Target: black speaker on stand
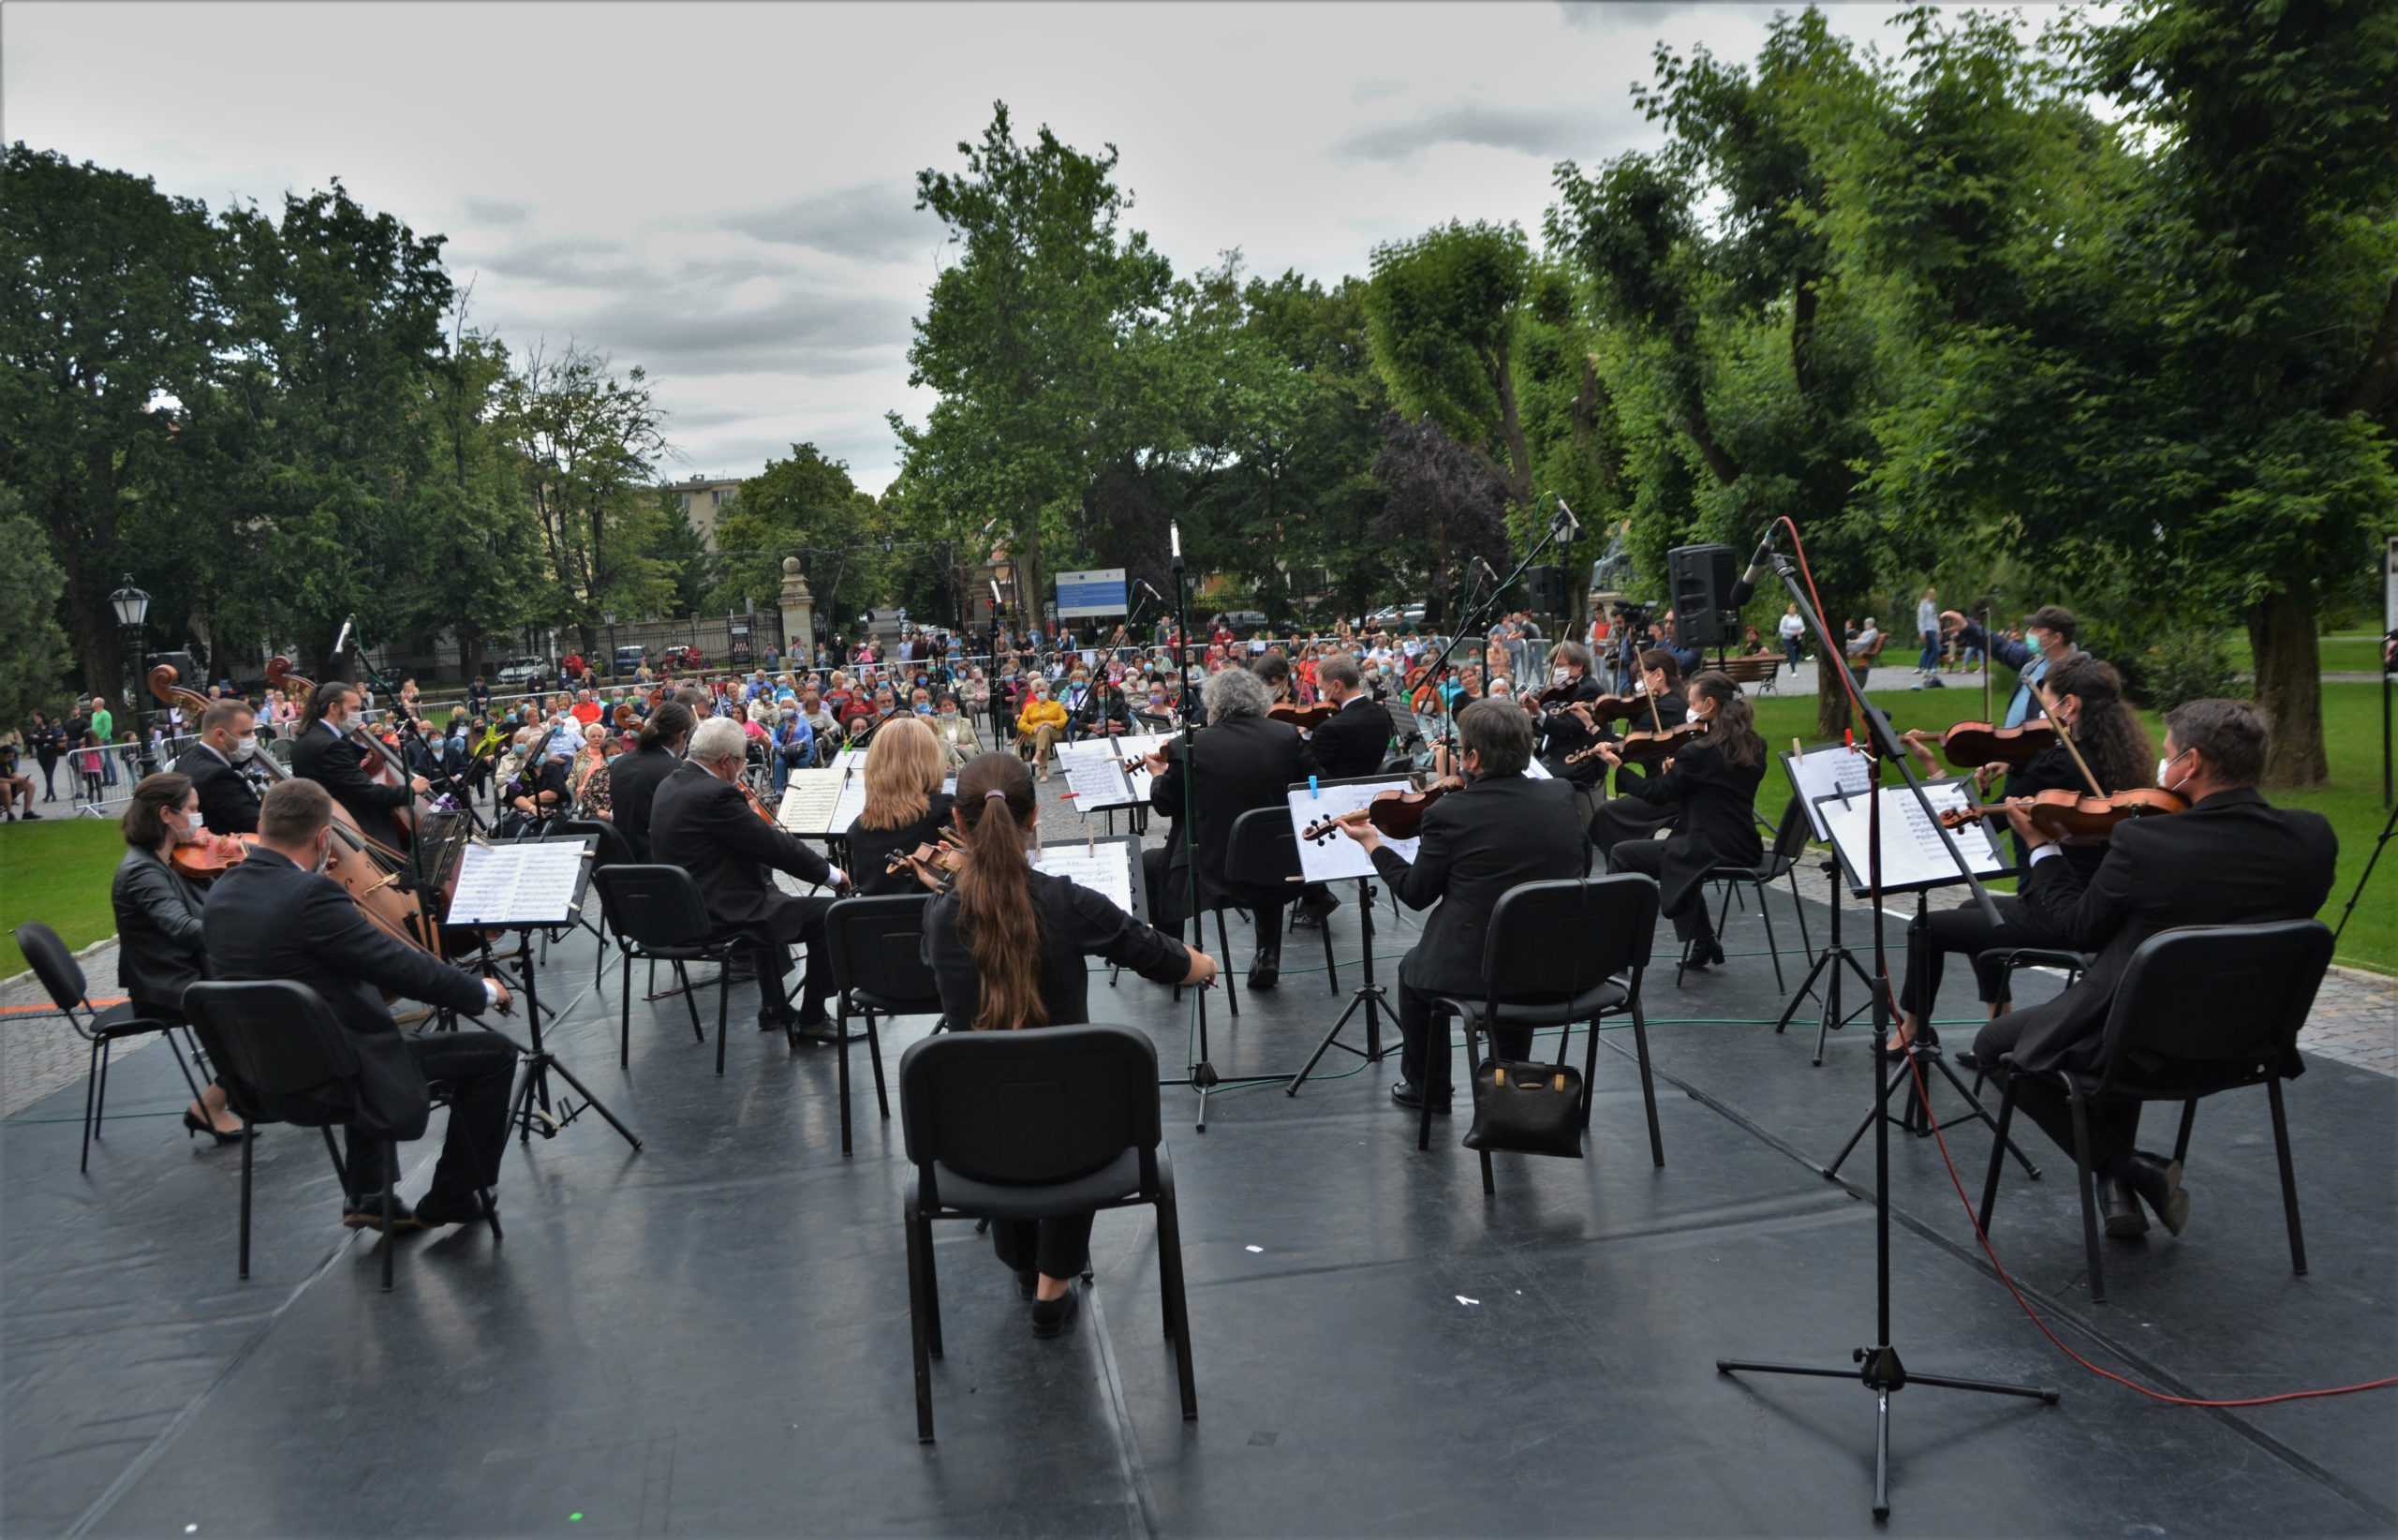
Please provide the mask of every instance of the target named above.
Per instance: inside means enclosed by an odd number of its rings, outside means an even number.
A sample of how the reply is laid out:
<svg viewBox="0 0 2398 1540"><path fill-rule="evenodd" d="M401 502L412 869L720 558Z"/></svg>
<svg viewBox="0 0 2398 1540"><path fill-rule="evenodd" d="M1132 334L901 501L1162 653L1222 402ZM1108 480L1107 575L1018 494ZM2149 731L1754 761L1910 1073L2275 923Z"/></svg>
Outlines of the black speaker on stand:
<svg viewBox="0 0 2398 1540"><path fill-rule="evenodd" d="M1694 648L1720 647L1737 635L1737 611L1727 610L1728 597L1738 576L1738 555L1729 545L1710 544L1676 547L1667 552L1669 589L1677 641L1683 646Z"/></svg>
<svg viewBox="0 0 2398 1540"><path fill-rule="evenodd" d="M1528 568L1523 574L1525 607L1536 615L1550 616L1562 616L1568 613L1568 605L1565 576L1562 567L1549 565Z"/></svg>

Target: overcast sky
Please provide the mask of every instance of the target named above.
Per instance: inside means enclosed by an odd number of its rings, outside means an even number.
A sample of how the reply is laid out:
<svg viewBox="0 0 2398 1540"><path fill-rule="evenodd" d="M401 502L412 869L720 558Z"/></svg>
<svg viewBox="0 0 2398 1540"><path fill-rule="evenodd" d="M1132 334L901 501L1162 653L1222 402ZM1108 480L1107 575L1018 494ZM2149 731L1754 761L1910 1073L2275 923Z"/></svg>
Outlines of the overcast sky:
<svg viewBox="0 0 2398 1540"><path fill-rule="evenodd" d="M1729 4L1427 3L1014 5L264 4L96 5L11 0L0 21L5 138L153 177L163 189L219 206L343 182L362 203L447 237L451 276L473 287L472 318L516 348L577 340L647 369L677 452L670 474L750 475L794 441L811 440L879 491L896 466L886 410L920 419L930 401L906 385L910 324L943 256L939 221L912 210L915 171L957 167L956 141L980 137L995 99L1008 101L1024 139L1044 122L1080 149L1115 142L1140 227L1184 274L1237 246L1253 273L1295 269L1327 282L1366 269L1372 245L1454 217L1520 221L1535 237L1558 159L1591 163L1655 139L1628 96L1657 40L1752 59L1775 7ZM1832 6L1836 27L1890 49L1892 6Z"/></svg>

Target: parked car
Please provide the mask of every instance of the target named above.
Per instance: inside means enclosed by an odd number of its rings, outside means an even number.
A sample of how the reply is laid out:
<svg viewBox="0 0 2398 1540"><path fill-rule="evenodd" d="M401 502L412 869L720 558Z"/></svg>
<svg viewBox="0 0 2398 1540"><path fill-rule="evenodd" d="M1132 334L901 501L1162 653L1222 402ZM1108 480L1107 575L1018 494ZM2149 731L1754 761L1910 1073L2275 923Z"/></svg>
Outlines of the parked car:
<svg viewBox="0 0 2398 1540"><path fill-rule="evenodd" d="M1225 624L1237 639L1245 641L1267 631L1268 618L1266 613L1252 610L1225 611L1223 617Z"/></svg>
<svg viewBox="0 0 2398 1540"><path fill-rule="evenodd" d="M523 687L528 686L538 679L555 678L556 671L541 659L534 657L520 657L508 659L499 669L494 676L498 685Z"/></svg>
<svg viewBox="0 0 2398 1540"><path fill-rule="evenodd" d="M613 674L617 676L631 676L637 674L643 662L645 649L638 644L619 646L615 648L612 667Z"/></svg>
<svg viewBox="0 0 2398 1540"><path fill-rule="evenodd" d="M1427 606L1421 603L1408 603L1401 605L1389 605L1377 610L1367 617L1366 624L1369 629L1397 629L1411 625L1419 627L1426 621Z"/></svg>

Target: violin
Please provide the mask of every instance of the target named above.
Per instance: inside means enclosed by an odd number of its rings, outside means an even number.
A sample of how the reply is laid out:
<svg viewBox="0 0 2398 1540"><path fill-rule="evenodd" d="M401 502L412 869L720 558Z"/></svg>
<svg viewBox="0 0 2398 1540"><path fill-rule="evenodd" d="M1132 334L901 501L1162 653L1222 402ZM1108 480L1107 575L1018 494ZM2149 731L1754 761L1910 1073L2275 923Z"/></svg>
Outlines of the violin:
<svg viewBox="0 0 2398 1540"><path fill-rule="evenodd" d="M1419 837L1424 816L1443 796L1463 788L1466 782L1455 777L1443 777L1416 792L1389 791L1379 793L1364 807L1316 821L1302 831L1302 837L1320 845L1339 832L1340 825L1369 823L1388 839L1414 839Z"/></svg>
<svg viewBox="0 0 2398 1540"><path fill-rule="evenodd" d="M1978 768L1994 763L2018 767L2058 742L2056 731L2050 723L2041 719L2012 728L1995 728L1984 721L1963 721L1949 728L1941 737L1941 748L1952 764L1961 768Z"/></svg>
<svg viewBox="0 0 2398 1540"><path fill-rule="evenodd" d="M1577 713L1587 712L1591 722L1595 726L1620 719L1630 720L1650 713L1656 702L1665 697L1640 691L1618 695L1604 695L1586 702L1572 703Z"/></svg>
<svg viewBox="0 0 2398 1540"><path fill-rule="evenodd" d="M2127 820L2185 811L2189 804L2182 795L2156 788L2138 788L2105 797L2085 796L2068 790L2050 790L1997 803L1946 810L1937 815L1942 825L1954 830L1983 819L2005 819L2015 807L2027 807L2034 828L2060 846L2107 844L2115 827Z"/></svg>
<svg viewBox="0 0 2398 1540"><path fill-rule="evenodd" d="M893 853L886 866L886 876L906 872L929 873L945 883L965 867L969 860L969 851L944 838L940 840L922 843L911 851Z"/></svg>
<svg viewBox="0 0 2398 1540"><path fill-rule="evenodd" d="M1665 730L1633 732L1611 746L1619 762L1641 763L1668 757L1696 741L1705 733L1707 724L1695 718ZM1565 763L1571 764L1600 756L1601 744L1594 744L1565 756Z"/></svg>
<svg viewBox="0 0 2398 1540"><path fill-rule="evenodd" d="M762 801L745 780L737 780L733 783L739 789L752 809L760 817L771 825L779 828L779 822L774 812L765 806Z"/></svg>
<svg viewBox="0 0 2398 1540"><path fill-rule="evenodd" d="M1519 693L1517 698L1528 709L1537 713L1572 704L1580 681L1576 680L1566 684L1552 686L1536 693Z"/></svg>
<svg viewBox="0 0 2398 1540"><path fill-rule="evenodd" d="M1303 706L1288 703L1279 703L1268 708L1266 715L1269 719L1286 723L1303 731L1310 731L1329 720L1339 708L1328 703Z"/></svg>
<svg viewBox="0 0 2398 1540"><path fill-rule="evenodd" d="M189 881L207 881L244 861L257 839L257 835L225 835L209 833L201 840L175 845L169 853L169 865Z"/></svg>

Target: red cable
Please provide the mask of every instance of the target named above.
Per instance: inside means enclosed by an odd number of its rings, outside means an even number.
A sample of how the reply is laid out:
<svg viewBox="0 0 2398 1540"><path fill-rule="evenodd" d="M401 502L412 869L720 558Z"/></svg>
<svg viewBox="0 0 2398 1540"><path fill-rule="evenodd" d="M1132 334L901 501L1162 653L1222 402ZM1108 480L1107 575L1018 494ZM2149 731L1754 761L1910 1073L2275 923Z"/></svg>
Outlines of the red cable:
<svg viewBox="0 0 2398 1540"><path fill-rule="evenodd" d="M2157 1391L2089 1361L2057 1336L2020 1292L1984 1233L1957 1172L1936 1117L1932 1114L1920 1066L1912 1053L1905 1056L1918 1103L1939 1147L1949 1177L1980 1246L2009 1294L2029 1319L2054 1346L2084 1369L2156 1401L2175 1405L2208 1408L2237 1408L2330 1397L2398 1385L2398 1375L2336 1387L2295 1391L2251 1398L2213 1399L2175 1396ZM1788 529L1818 620L1824 615L1798 529L1786 515L1775 521ZM1841 679L1858 718L1864 718L1864 707L1843 671ZM1884 962L1879 987L1887 992L1892 987Z"/></svg>

